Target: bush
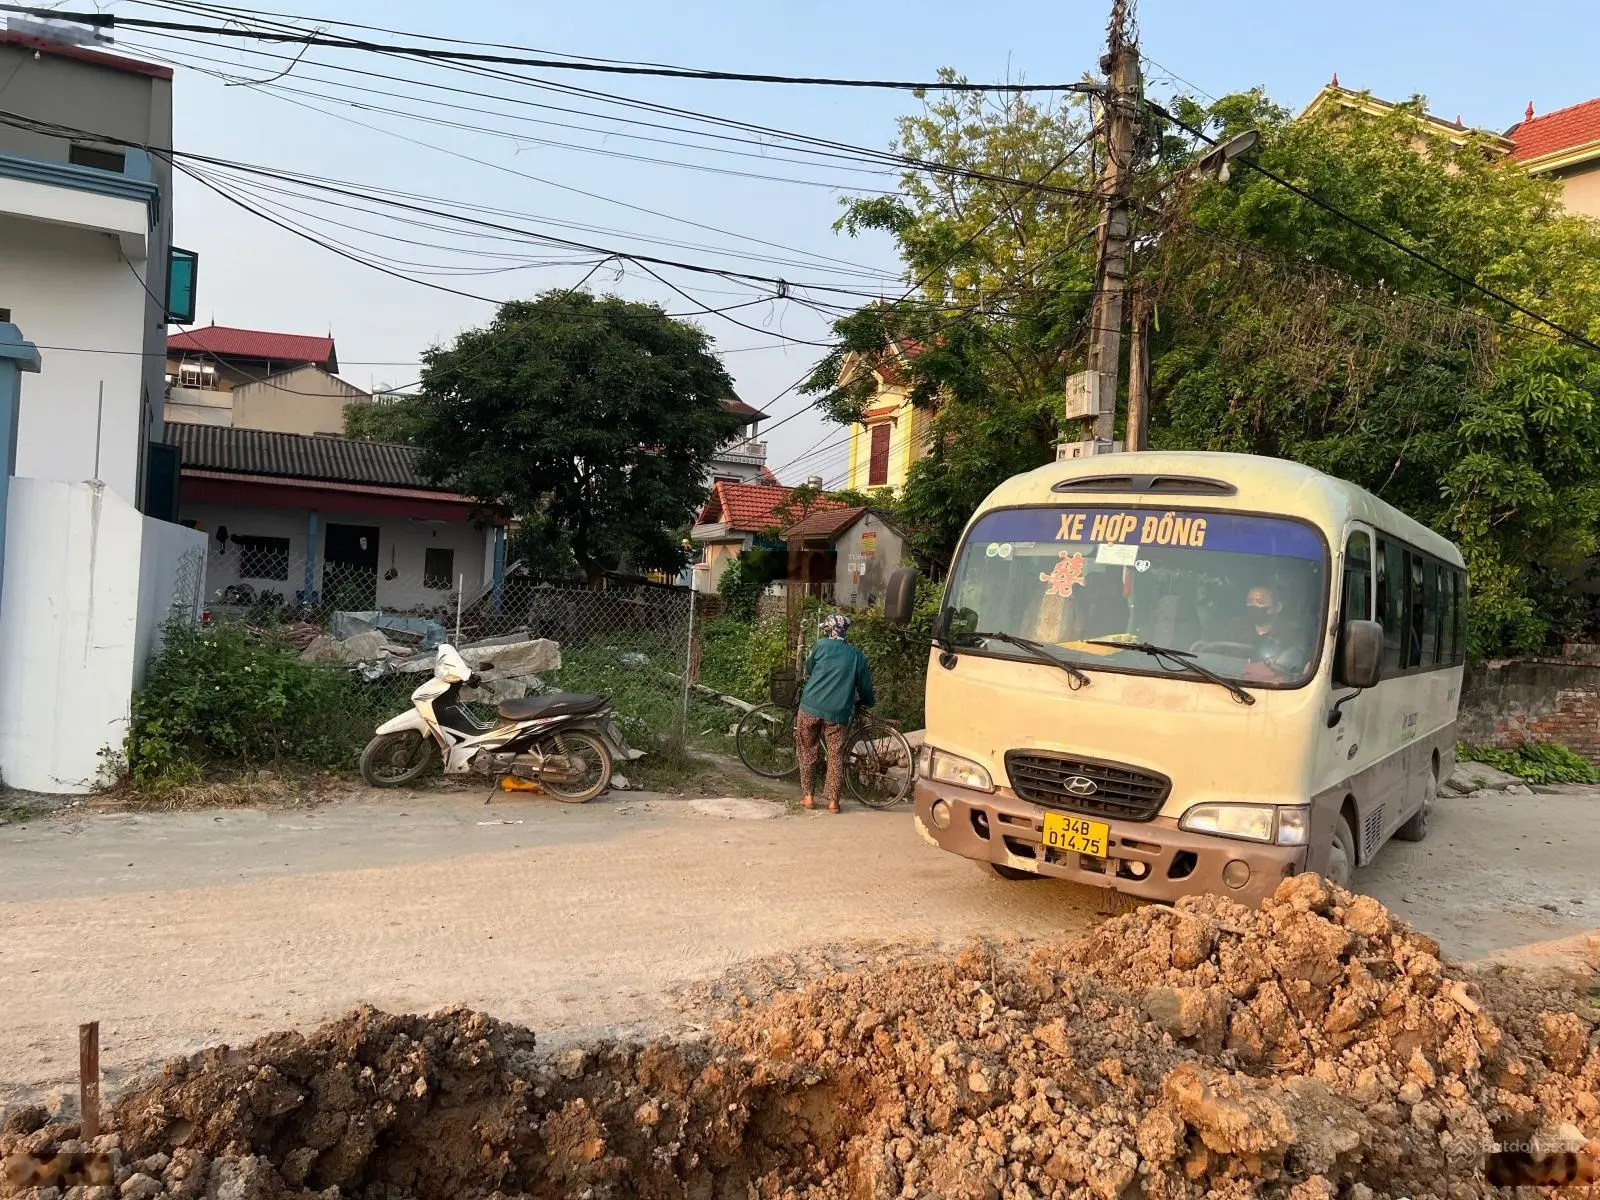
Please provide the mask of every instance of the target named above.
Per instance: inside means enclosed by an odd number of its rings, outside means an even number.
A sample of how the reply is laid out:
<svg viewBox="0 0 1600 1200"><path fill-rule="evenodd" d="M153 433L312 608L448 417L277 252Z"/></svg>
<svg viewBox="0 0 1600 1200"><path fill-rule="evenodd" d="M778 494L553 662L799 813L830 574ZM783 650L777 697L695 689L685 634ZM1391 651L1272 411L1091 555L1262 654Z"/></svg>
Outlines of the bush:
<svg viewBox="0 0 1600 1200"><path fill-rule="evenodd" d="M375 726L373 700L344 668L302 661L291 647L240 626L224 625L198 630L180 621L167 626L162 650L150 661L144 687L133 696L130 725L124 746L127 773L136 786L194 783L207 771L219 767L246 768L268 764L324 769L352 766Z"/></svg>
<svg viewBox="0 0 1600 1200"><path fill-rule="evenodd" d="M754 622L757 618L760 593L768 581L762 577L762 573L747 554L742 553L730 562L724 570L718 584L718 593L729 616L739 621Z"/></svg>
<svg viewBox="0 0 1600 1200"><path fill-rule="evenodd" d="M1460 745L1457 751L1458 758L1474 761L1518 776L1529 783L1542 784L1577 783L1600 783L1600 771L1587 759L1557 742L1525 741L1514 750L1503 750L1487 746Z"/></svg>
<svg viewBox="0 0 1600 1200"><path fill-rule="evenodd" d="M770 672L788 664L784 635L785 621L780 618L758 624L725 617L708 622L700 628L701 654L699 682L717 691L758 704L768 699Z"/></svg>

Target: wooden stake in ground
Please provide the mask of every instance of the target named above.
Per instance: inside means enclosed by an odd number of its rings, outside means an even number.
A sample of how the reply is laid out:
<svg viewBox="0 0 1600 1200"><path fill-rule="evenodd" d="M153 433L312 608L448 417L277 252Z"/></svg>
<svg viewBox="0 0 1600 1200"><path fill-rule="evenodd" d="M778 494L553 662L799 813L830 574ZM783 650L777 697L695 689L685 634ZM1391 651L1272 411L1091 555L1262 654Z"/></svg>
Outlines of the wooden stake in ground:
<svg viewBox="0 0 1600 1200"><path fill-rule="evenodd" d="M81 1139L87 1142L98 1136L100 1119L100 1089L99 1026L97 1020L79 1025Z"/></svg>

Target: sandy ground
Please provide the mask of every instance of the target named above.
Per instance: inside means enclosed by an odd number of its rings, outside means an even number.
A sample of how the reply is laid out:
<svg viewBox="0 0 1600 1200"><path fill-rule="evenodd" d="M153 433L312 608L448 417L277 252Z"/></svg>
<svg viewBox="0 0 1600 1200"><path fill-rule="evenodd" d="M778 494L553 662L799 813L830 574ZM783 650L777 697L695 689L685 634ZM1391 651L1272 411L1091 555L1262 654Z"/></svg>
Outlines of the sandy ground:
<svg viewBox="0 0 1600 1200"><path fill-rule="evenodd" d="M672 1002L683 985L763 960L795 954L795 968L878 959L908 946L955 943L976 935L1034 938L1078 930L1099 919L1094 894L1051 881L1004 883L977 865L929 849L916 838L907 813L787 814L763 820L707 816L688 801L622 795L577 808L535 799L482 804L475 794L369 796L315 810L58 817L0 831L0 1101L63 1088L75 1077L77 1022L100 1019L107 1085L114 1090L167 1057L220 1041L237 1043L276 1028L313 1025L363 1001L401 1011L464 1003L531 1026L551 1042L595 1032L681 1029L705 1018ZM1600 797L1555 795L1441 800L1430 839L1417 846L1393 844L1356 881L1410 921L1440 937L1448 954L1468 959L1578 935L1600 921ZM770 815L763 802L741 801L734 811Z"/></svg>

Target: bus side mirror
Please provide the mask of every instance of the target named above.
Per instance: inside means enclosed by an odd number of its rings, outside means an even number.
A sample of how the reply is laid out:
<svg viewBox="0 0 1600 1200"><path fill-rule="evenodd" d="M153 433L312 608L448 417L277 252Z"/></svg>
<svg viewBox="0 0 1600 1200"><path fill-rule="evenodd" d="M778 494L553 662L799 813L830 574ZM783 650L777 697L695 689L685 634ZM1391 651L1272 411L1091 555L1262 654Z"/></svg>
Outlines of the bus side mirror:
<svg viewBox="0 0 1600 1200"><path fill-rule="evenodd" d="M1341 685L1357 689L1369 688L1379 683L1384 642L1384 629L1377 621L1352 619L1345 622L1342 630L1337 668L1337 680Z"/></svg>
<svg viewBox="0 0 1600 1200"><path fill-rule="evenodd" d="M890 575L885 594L885 616L891 623L905 625L911 620L915 602L915 595L919 574L915 568L899 568Z"/></svg>

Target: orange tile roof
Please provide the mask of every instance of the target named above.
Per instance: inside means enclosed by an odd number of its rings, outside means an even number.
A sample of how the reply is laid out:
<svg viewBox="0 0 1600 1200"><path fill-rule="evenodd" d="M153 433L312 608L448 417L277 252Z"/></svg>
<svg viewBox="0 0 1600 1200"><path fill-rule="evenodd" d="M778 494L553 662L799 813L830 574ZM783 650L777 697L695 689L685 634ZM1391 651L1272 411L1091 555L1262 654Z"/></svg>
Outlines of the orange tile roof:
<svg viewBox="0 0 1600 1200"><path fill-rule="evenodd" d="M718 482L696 520L698 524L725 524L734 532L757 533L776 525L785 519L776 512L796 489L779 486ZM838 501L818 498L810 510L816 512L843 507Z"/></svg>
<svg viewBox="0 0 1600 1200"><path fill-rule="evenodd" d="M1506 136L1515 142L1513 157L1523 162L1600 140L1600 97L1588 101L1527 119L1508 130Z"/></svg>

